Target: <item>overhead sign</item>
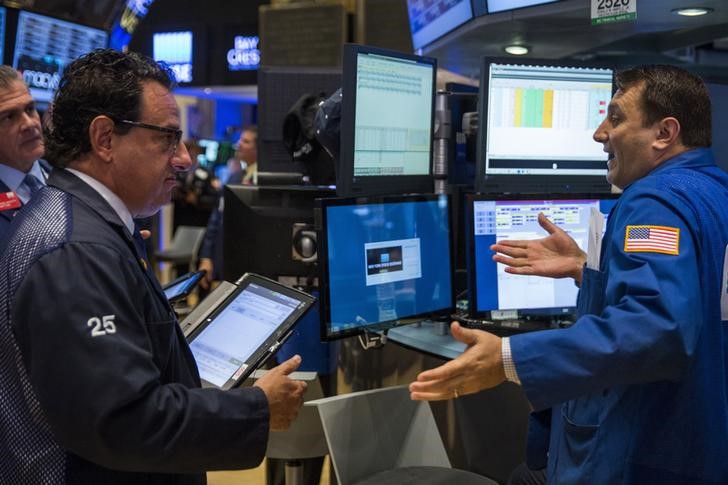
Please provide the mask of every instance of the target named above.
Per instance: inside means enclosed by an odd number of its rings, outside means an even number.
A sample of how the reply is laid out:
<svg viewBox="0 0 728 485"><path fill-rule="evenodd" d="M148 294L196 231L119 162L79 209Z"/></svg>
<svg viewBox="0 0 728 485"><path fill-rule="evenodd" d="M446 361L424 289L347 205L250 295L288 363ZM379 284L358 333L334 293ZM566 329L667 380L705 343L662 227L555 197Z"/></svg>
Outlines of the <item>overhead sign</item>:
<svg viewBox="0 0 728 485"><path fill-rule="evenodd" d="M599 25L607 23L611 23L629 21L634 21L636 18L636 6L637 0L591 0L591 21L592 25Z"/></svg>
<svg viewBox="0 0 728 485"><path fill-rule="evenodd" d="M234 47L227 52L228 71L253 70L257 70L260 63L259 36L235 36L234 41Z"/></svg>
<svg viewBox="0 0 728 485"><path fill-rule="evenodd" d="M128 45L132 35L140 21L146 16L150 7L154 0L127 0L124 8L119 19L112 28L109 46L118 50L122 51L126 49Z"/></svg>

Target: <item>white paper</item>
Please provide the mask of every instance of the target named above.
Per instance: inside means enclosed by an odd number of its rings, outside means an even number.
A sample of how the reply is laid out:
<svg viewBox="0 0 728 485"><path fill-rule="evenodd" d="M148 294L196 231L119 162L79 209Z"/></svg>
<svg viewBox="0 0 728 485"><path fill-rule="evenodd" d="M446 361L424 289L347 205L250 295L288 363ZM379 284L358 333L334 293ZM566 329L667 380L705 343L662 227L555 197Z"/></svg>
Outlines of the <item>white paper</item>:
<svg viewBox="0 0 728 485"><path fill-rule="evenodd" d="M602 238L604 230L605 219L603 214L597 209L592 206L591 210L588 234L587 257L587 268L599 271Z"/></svg>

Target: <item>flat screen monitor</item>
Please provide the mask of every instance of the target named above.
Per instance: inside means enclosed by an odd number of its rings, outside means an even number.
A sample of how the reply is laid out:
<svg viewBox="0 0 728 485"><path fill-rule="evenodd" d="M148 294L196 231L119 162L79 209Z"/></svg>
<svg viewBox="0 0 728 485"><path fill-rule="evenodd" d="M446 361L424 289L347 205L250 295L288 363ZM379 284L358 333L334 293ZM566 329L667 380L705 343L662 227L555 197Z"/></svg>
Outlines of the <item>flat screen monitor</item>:
<svg viewBox="0 0 728 485"><path fill-rule="evenodd" d="M337 169L337 194L344 196L414 193L428 193L433 191L432 154L436 60L362 45L346 44L344 50L342 97L340 158Z"/></svg>
<svg viewBox="0 0 728 485"><path fill-rule="evenodd" d="M477 148L476 189L481 192L562 193L607 192L611 189L606 181L607 167L607 156L601 144L595 142L591 136L604 118L613 90L613 68L579 63L525 59L521 60L485 58L481 74L479 117L480 123Z"/></svg>
<svg viewBox="0 0 728 485"><path fill-rule="evenodd" d="M409 196L321 200L317 207L317 219L322 223L318 232L322 311L322 339L328 340L415 322L422 318L451 313L453 299L451 287L452 264L451 257L449 200L445 195L413 195Z"/></svg>
<svg viewBox="0 0 728 485"><path fill-rule="evenodd" d="M223 228L223 278L228 281L234 281L246 272L254 272L274 279L280 276L316 277L317 273L316 233L314 227L314 202L316 198L335 196L333 189L313 186L260 186L226 185L224 191Z"/></svg>
<svg viewBox="0 0 728 485"><path fill-rule="evenodd" d="M494 13L521 8L557 2L558 0L484 0L487 5L487 13Z"/></svg>
<svg viewBox="0 0 728 485"><path fill-rule="evenodd" d="M17 33L12 66L21 72L33 98L40 103L50 103L60 81L65 66L80 56L98 48L107 47L108 33L102 30L26 11L21 11L18 18Z"/></svg>
<svg viewBox="0 0 728 485"><path fill-rule="evenodd" d="M616 202L618 194L568 194L559 196L531 194L527 195L468 195L468 222L469 252L468 263L470 312L472 316L486 318L536 316L549 317L574 314L578 289L571 278L558 279L534 276L515 275L504 272L505 266L493 261L490 246L498 241L510 239L538 239L548 235L538 224L537 215L542 212L554 223L573 237L583 251L587 251L587 240L592 208L598 210L607 217Z"/></svg>
<svg viewBox="0 0 728 485"><path fill-rule="evenodd" d="M413 47L419 49L429 44L473 18L473 11L471 0L408 0L407 3Z"/></svg>

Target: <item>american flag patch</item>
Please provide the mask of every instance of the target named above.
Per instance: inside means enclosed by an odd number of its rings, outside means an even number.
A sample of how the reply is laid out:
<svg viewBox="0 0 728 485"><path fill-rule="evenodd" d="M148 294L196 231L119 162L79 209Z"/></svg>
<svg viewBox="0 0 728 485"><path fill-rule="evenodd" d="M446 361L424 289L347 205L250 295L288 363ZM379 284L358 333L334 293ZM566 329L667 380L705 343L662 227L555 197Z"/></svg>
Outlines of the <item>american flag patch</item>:
<svg viewBox="0 0 728 485"><path fill-rule="evenodd" d="M660 226L639 225L635 226L629 225L626 229L624 249L625 252L651 252L675 255L679 255L679 228Z"/></svg>

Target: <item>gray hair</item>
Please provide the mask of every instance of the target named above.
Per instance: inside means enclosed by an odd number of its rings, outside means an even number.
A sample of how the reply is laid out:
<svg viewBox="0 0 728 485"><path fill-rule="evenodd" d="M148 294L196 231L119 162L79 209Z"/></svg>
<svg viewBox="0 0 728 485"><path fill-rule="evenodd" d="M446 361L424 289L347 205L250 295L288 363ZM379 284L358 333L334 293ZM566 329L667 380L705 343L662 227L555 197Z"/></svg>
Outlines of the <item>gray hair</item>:
<svg viewBox="0 0 728 485"><path fill-rule="evenodd" d="M22 77L18 71L11 67L6 65L0 65L0 88L4 89L10 87L11 84L16 81L23 81Z"/></svg>

